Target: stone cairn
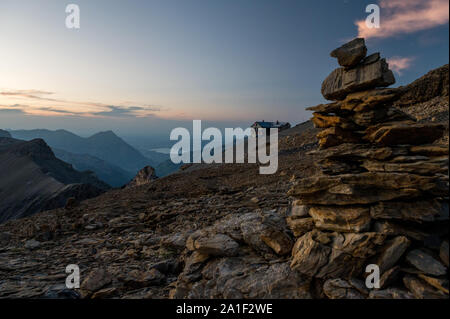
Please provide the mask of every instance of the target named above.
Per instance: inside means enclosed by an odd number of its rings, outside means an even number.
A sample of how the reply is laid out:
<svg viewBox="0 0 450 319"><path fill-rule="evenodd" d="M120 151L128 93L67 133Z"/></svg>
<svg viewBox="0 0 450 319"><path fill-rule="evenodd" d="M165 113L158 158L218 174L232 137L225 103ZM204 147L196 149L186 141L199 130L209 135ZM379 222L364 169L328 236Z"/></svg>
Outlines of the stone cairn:
<svg viewBox="0 0 450 319"><path fill-rule="evenodd" d="M309 153L318 158L317 163L322 173L313 177L301 179L295 182L288 194L295 198L287 221L297 240L292 252L291 268L313 278L319 296L331 298L448 298L448 283L447 276L449 263L448 230L449 209L448 204L448 145L431 144L443 135L444 126L436 124L418 124L414 119L392 106L393 102L402 92L402 88L392 89L386 87L395 83L395 79L386 62L378 53L366 56L367 50L364 39L358 38L331 52L331 56L336 58L341 67L333 71L323 82L322 93L325 98L334 102L309 108L314 111L312 120L316 127L323 129L318 135L319 149ZM373 278L374 270L367 265L377 265L380 273L379 289ZM376 285L367 287L366 281Z"/></svg>

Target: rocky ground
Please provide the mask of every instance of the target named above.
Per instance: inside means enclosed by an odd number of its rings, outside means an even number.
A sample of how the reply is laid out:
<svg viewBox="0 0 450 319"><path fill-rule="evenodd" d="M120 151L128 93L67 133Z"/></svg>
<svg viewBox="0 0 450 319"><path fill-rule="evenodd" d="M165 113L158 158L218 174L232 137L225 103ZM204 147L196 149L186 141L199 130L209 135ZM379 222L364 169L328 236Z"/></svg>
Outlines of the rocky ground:
<svg viewBox="0 0 450 319"><path fill-rule="evenodd" d="M143 185L110 191L100 196L63 209L44 212L28 218L0 224L0 298L7 298L222 298L416 298L425 297L448 298L448 284L441 277L446 258L448 268L448 244L429 257L417 252L409 255L410 267L402 269L409 290L392 288L368 291L360 280L318 276L319 268L314 258L308 260L311 250L324 249L332 253L343 251L362 260L386 240L396 248L406 244L396 236L386 238L375 234L365 237L348 231L344 227L364 227L366 221L357 217L352 225L333 223L334 231L324 226L320 231L310 231L320 218L299 218L303 213L293 201L298 194L289 190L298 188L299 182L323 175L321 163L327 158L327 152L318 151L317 129L308 121L280 134L278 172L273 175L259 175L257 164L205 165L186 166L179 172ZM426 101L402 103L402 110L418 117L424 122L445 123L448 119L448 94L440 90ZM73 290L65 289L65 267L70 264L77 264L81 271L81 289ZM342 260L334 264L328 259L320 260L323 273L339 273L348 265L347 254L341 254ZM426 263L431 269L422 269L419 261L428 258L438 261ZM382 280L394 278L394 274L389 273ZM401 270L394 268L395 275Z"/></svg>

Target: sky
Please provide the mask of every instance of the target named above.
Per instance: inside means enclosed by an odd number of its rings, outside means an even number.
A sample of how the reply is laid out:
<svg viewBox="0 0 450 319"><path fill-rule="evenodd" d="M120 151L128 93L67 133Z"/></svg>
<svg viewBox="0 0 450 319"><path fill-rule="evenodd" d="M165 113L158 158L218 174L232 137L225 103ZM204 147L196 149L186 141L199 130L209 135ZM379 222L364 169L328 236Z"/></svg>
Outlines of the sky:
<svg viewBox="0 0 450 319"><path fill-rule="evenodd" d="M358 36L365 37L369 53L379 52L388 60L397 80L396 86L407 84L432 69L448 63L449 55L448 0L214 0L131 0L127 1L109 0L0 0L0 128L21 129L41 128L70 130L83 136L104 130L112 130L122 136L160 136L167 139L171 128L192 125L193 118L203 120L207 125L219 127L247 127L257 120L281 120L296 124L307 120L311 114L304 108L325 102L320 92L321 83L338 64L329 54L333 49ZM366 5L372 3L380 5L380 29L366 29ZM80 29L66 29L66 7L71 2L80 7Z"/></svg>

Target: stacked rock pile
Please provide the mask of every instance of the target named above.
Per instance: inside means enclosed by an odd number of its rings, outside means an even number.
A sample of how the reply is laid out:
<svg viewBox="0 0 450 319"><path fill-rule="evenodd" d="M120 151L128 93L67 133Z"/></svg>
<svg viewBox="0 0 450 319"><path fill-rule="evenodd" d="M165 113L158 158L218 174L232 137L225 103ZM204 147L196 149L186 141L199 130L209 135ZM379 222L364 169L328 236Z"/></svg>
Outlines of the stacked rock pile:
<svg viewBox="0 0 450 319"><path fill-rule="evenodd" d="M401 89L385 88L396 82L393 75L379 53L366 56L367 50L364 39L358 38L333 51L330 56L337 58L341 67L333 71L323 82L322 93L325 98L334 102L309 108L314 111L312 120L315 126L322 129L317 136L320 148L312 153L320 159L317 163L323 174L296 181L288 194L295 198L287 221L297 240L292 252L291 268L303 274L314 278L321 294L330 298L448 298L448 283L447 276L449 263L448 232L448 145L431 144L442 136L445 127L438 124L419 124L414 119L393 107L391 102L401 94ZM380 273L380 281L368 290L366 283L368 265L375 265Z"/></svg>

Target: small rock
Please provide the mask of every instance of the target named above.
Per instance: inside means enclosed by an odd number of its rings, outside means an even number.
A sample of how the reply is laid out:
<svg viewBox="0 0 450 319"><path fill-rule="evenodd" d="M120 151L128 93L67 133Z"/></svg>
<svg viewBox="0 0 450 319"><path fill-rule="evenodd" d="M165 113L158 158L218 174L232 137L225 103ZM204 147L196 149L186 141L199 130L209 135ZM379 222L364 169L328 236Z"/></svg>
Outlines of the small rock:
<svg viewBox="0 0 450 319"><path fill-rule="evenodd" d="M397 266L395 267L394 267L385 271L382 275L380 279L380 288L384 289L385 288L387 287L396 280L400 272L400 268L401 267Z"/></svg>
<svg viewBox="0 0 450 319"><path fill-rule="evenodd" d="M24 246L26 249L33 250L39 248L41 245L42 244L38 241L34 239L33 239L26 241Z"/></svg>
<svg viewBox="0 0 450 319"><path fill-rule="evenodd" d="M98 268L90 272L84 280L81 285L81 291L84 297L86 297L99 290L112 282L112 277L109 272L102 268Z"/></svg>
<svg viewBox="0 0 450 319"><path fill-rule="evenodd" d="M202 254L217 256L234 256L238 254L239 250L239 244L228 236L223 234L216 234L209 237L203 238L199 238L194 241L194 249Z"/></svg>
<svg viewBox="0 0 450 319"><path fill-rule="evenodd" d="M156 286L160 285L165 282L166 277L160 272L154 268L147 272L143 272L136 270L131 271L124 276L118 279L123 282L126 286L133 289L137 289L152 286Z"/></svg>
<svg viewBox="0 0 450 319"><path fill-rule="evenodd" d="M364 299L364 296L362 294L346 281L342 279L330 279L325 282L323 289L324 293L331 299Z"/></svg>
<svg viewBox="0 0 450 319"><path fill-rule="evenodd" d="M110 298L116 295L117 291L117 288L111 287L109 288L107 288L101 289L93 294L91 298L94 299L99 299Z"/></svg>
<svg viewBox="0 0 450 319"><path fill-rule="evenodd" d="M394 288L388 288L390 289L380 290L373 290L370 292L369 299L414 299L414 295L413 295L409 292L405 290Z"/></svg>
<svg viewBox="0 0 450 319"><path fill-rule="evenodd" d="M43 297L43 298L48 299L79 299L81 298L80 294L76 291L72 289L68 289L64 284L60 284L60 285L51 286L46 292Z"/></svg>

